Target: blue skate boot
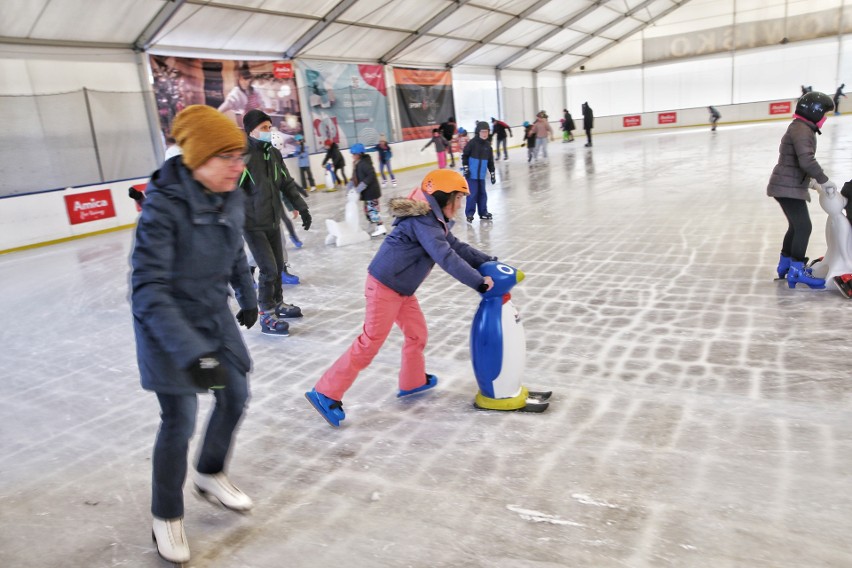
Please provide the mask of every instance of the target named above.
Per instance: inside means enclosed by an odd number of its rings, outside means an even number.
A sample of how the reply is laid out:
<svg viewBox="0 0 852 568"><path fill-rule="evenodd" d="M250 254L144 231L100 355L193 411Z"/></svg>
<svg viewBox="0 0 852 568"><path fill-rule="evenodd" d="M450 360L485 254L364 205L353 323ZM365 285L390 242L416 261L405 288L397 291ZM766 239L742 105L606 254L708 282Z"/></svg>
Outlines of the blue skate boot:
<svg viewBox="0 0 852 568"><path fill-rule="evenodd" d="M430 389L436 386L438 382L438 378L434 375L426 374L426 383L419 387L413 389L407 390L402 390L402 389L398 392L397 397L402 397L410 395Z"/></svg>
<svg viewBox="0 0 852 568"><path fill-rule="evenodd" d="M786 278L791 263L791 259L789 256L785 256L781 253L777 269L778 278L781 279Z"/></svg>
<svg viewBox="0 0 852 568"><path fill-rule="evenodd" d="M286 265L281 273L281 278L282 284L289 285L296 285L300 283L299 277L290 273L289 270L290 269L289 265Z"/></svg>
<svg viewBox="0 0 852 568"><path fill-rule="evenodd" d="M334 427L339 427L341 421L345 419L345 414L342 407L342 402L334 400L313 389L305 393L305 397L327 422Z"/></svg>
<svg viewBox="0 0 852 568"><path fill-rule="evenodd" d="M789 288L795 288L797 283L803 283L814 289L825 289L825 280L812 276L809 270L804 267L804 263L800 261L792 261L786 277Z"/></svg>

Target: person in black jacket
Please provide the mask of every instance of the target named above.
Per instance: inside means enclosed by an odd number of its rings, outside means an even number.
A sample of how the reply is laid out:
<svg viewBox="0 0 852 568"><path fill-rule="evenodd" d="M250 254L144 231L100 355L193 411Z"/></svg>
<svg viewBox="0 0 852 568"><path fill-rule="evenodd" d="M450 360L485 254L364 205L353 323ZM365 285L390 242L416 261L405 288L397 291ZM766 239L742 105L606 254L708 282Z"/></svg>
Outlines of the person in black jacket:
<svg viewBox="0 0 852 568"><path fill-rule="evenodd" d="M563 110L562 128L563 132L563 142L573 142L574 140L573 131L576 127L572 116L567 108Z"/></svg>
<svg viewBox="0 0 852 568"><path fill-rule="evenodd" d="M381 191L371 158L366 152L365 145L356 142L350 149L354 163L352 181L349 185L350 190L358 192L364 204L364 212L367 219L375 228L371 233L372 237L382 236L387 233L380 215L380 203Z"/></svg>
<svg viewBox="0 0 852 568"><path fill-rule="evenodd" d="M332 163L334 170L333 172L336 185L340 185L342 176L342 183L347 185L348 181L345 172L345 160L339 147L336 143L329 139L326 139L325 144L327 152L322 162L322 166L323 166L330 161ZM340 178L338 175L338 170L340 173ZM327 190L332 188L326 188Z"/></svg>
<svg viewBox="0 0 852 568"><path fill-rule="evenodd" d="M281 275L287 267L284 261L280 225L284 210L283 198L294 211L294 218L301 216L304 230L308 230L311 224L311 216L297 185L285 166L281 153L270 143L272 123L270 117L262 111L255 109L246 113L243 121L245 131L249 134L248 151L249 158L239 184L246 195L244 238L259 269L258 286L258 302L262 333L283 336L289 335L289 324L282 319L302 317L301 309L297 306L283 302Z"/></svg>
<svg viewBox="0 0 852 568"><path fill-rule="evenodd" d="M453 136L456 134L457 125L454 117L450 116L446 122L439 124L439 127L441 134L447 141L447 150L450 160L450 167L455 168L455 162L452 147Z"/></svg>
<svg viewBox="0 0 852 568"><path fill-rule="evenodd" d="M586 134L587 140L586 147L592 147L592 136L591 132L593 128L594 124L594 116L593 111L586 101L582 104L583 126Z"/></svg>

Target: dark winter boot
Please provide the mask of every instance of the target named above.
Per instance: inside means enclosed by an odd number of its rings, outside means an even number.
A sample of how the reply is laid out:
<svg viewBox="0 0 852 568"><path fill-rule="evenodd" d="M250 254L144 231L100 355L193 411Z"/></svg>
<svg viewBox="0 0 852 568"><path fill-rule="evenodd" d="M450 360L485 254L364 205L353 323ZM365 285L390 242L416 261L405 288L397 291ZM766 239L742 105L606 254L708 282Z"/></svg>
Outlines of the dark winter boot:
<svg viewBox="0 0 852 568"><path fill-rule="evenodd" d="M791 261L791 263L787 273L787 280L789 288L795 288L797 283L803 283L814 289L825 289L825 280L813 277L806 269L802 261Z"/></svg>
<svg viewBox="0 0 852 568"><path fill-rule="evenodd" d="M791 257L781 254L777 269L778 278L780 279L786 277L791 263Z"/></svg>

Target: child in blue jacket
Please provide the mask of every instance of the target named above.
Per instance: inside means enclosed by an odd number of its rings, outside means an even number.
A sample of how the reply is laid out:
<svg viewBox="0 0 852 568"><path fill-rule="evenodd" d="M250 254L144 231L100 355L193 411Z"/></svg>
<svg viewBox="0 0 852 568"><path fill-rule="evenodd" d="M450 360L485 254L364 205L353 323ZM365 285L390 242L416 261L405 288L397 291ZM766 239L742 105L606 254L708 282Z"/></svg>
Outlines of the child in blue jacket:
<svg viewBox="0 0 852 568"><path fill-rule="evenodd" d="M390 199L390 209L396 218L393 229L387 236L369 266L365 292L367 305L363 331L344 354L327 370L306 397L320 414L333 426L338 427L345 417L341 400L360 372L370 364L388 336L394 324L399 326L405 339L402 351L402 364L399 374L399 397L405 396L430 389L437 384L437 377L426 373L424 353L427 340L426 322L415 294L436 263L456 279L479 292L485 292L493 286L492 278L482 276L476 269L485 262L496 259L459 240L450 232L455 214L461 206L461 199L470 192L466 182L458 172L440 168L427 174L420 186L407 198Z"/></svg>
<svg viewBox="0 0 852 568"><path fill-rule="evenodd" d="M478 208L481 220L490 220L494 217L487 210L487 195L485 183L486 173L490 173L490 180L493 186L496 180L492 146L488 143L489 124L483 121L477 123L475 137L465 146L462 156L463 171L469 185L470 190L465 209L466 220L471 223Z"/></svg>
<svg viewBox="0 0 852 568"><path fill-rule="evenodd" d="M304 137L300 134L295 136L295 139L299 142L299 147L296 153L298 166L300 170L301 180L301 184L303 188L310 188L309 191L315 192L317 189L314 178L310 169L310 155L305 146ZM310 181L310 187L308 184Z"/></svg>

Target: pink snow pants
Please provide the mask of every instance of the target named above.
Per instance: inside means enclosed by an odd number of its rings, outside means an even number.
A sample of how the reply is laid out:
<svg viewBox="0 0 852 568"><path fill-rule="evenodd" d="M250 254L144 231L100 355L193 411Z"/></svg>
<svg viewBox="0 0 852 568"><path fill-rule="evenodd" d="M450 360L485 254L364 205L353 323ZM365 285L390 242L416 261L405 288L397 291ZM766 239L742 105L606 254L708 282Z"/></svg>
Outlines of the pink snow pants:
<svg viewBox="0 0 852 568"><path fill-rule="evenodd" d="M344 394L354 382L359 372L369 365L387 338L394 323L400 328L404 336L399 383L400 390L409 390L424 385L426 381L424 349L427 343L427 329L425 319L416 297L401 295L379 282L369 274L365 285L366 313L362 332L349 348L322 376L315 387L316 391L334 400L342 400Z"/></svg>
<svg viewBox="0 0 852 568"><path fill-rule="evenodd" d="M437 152L437 157L438 165L439 169L445 169L447 164L447 156L445 151L441 151L443 152Z"/></svg>

